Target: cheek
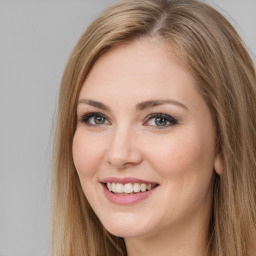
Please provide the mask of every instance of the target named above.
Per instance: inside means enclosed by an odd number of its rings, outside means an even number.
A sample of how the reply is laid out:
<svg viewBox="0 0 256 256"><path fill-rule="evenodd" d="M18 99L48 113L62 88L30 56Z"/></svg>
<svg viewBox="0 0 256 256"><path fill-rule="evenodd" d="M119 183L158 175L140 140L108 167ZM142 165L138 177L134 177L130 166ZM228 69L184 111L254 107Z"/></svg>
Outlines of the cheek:
<svg viewBox="0 0 256 256"><path fill-rule="evenodd" d="M163 208L165 213L167 212L165 221L168 223L171 215L175 220L177 216L183 216L187 213L191 213L202 207L206 207L204 210L209 206L210 191L213 172L214 152L214 138L204 137L200 132L196 132L192 129L188 132L177 133L173 136L170 136L156 145L161 145L154 148L154 150L149 151L148 158L154 169L162 179L163 190L162 199L163 202L167 202Z"/></svg>
<svg viewBox="0 0 256 256"><path fill-rule="evenodd" d="M193 175L195 174L200 175L208 171L212 172L213 168L214 154L214 142L213 138L209 137L209 134L205 136L199 132L192 129L187 131L185 133L184 131L170 135L168 138L164 138L157 143L155 143L156 147L146 147L149 149L148 154L148 158L155 170L158 170L159 174L165 178L178 176L183 175Z"/></svg>
<svg viewBox="0 0 256 256"><path fill-rule="evenodd" d="M74 135L72 148L73 154L73 160L77 171L80 178L83 177L92 177L96 172L100 163L100 160L103 156L103 149L99 138L93 136L89 136L83 132L83 130L78 128Z"/></svg>

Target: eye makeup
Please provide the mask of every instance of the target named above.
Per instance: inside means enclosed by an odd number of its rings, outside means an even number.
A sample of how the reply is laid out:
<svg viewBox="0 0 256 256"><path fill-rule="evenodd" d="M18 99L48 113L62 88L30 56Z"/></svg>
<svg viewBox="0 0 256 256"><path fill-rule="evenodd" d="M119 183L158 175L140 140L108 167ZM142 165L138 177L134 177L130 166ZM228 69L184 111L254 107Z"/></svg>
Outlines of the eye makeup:
<svg viewBox="0 0 256 256"><path fill-rule="evenodd" d="M169 115L164 113L152 113L146 117L144 123L143 121L143 126L149 126L153 127L157 129L163 129L168 128L177 124L179 123L176 119ZM82 114L78 120L80 122L86 125L86 126L97 127L104 125L111 125L110 121L103 113L99 112L87 112L89 113Z"/></svg>
<svg viewBox="0 0 256 256"><path fill-rule="evenodd" d="M178 121L174 118L171 116L167 114L161 113L154 113L147 116L146 121L143 125L155 126L156 128L161 129L167 128L174 125L178 124Z"/></svg>
<svg viewBox="0 0 256 256"><path fill-rule="evenodd" d="M77 120L82 123L83 123L88 126L94 126L107 125L111 124L110 122L105 115L99 112L90 112L88 113L82 114L80 118Z"/></svg>

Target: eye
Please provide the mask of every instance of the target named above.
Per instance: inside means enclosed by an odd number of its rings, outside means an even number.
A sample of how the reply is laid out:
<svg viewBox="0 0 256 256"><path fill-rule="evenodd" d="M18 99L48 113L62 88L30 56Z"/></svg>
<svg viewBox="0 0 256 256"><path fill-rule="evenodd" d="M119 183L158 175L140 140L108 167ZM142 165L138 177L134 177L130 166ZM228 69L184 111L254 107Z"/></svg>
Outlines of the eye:
<svg viewBox="0 0 256 256"><path fill-rule="evenodd" d="M150 126L154 126L158 128L166 128L177 124L178 122L177 120L169 115L161 113L155 113L148 116L145 124Z"/></svg>
<svg viewBox="0 0 256 256"><path fill-rule="evenodd" d="M89 126L98 126L108 124L110 123L106 117L102 113L98 113L94 112L93 113L89 113L82 115L82 117L80 119L81 122L84 123Z"/></svg>

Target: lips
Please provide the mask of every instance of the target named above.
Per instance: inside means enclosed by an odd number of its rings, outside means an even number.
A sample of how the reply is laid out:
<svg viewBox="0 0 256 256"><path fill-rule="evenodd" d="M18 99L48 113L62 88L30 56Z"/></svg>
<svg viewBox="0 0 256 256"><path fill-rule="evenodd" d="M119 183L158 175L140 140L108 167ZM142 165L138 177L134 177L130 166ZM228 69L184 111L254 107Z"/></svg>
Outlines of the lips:
<svg viewBox="0 0 256 256"><path fill-rule="evenodd" d="M154 184L158 184L155 182L149 181L136 178L130 177L121 178L113 177L108 177L110 178L106 178L101 181L101 183L119 183L123 184L130 183L137 183Z"/></svg>
<svg viewBox="0 0 256 256"><path fill-rule="evenodd" d="M152 192L160 185L155 182L143 180L135 178L127 177L122 179L114 177L110 177L102 180L101 183L103 185L103 189L106 196L111 202L119 204L133 204L145 199L152 194Z"/></svg>
<svg viewBox="0 0 256 256"><path fill-rule="evenodd" d="M148 190L148 191L154 188L155 188L156 184L135 183L124 183L126 184L118 183L113 183L115 182L109 183L109 181L106 185L107 185L108 190L116 194L120 194L124 193L126 195L133 193L144 192Z"/></svg>

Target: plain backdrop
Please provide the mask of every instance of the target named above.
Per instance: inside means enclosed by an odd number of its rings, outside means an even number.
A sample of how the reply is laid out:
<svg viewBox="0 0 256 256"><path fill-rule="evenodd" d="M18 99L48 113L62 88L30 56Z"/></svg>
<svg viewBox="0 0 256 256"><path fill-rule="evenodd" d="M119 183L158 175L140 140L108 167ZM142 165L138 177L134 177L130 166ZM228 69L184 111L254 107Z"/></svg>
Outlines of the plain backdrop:
<svg viewBox="0 0 256 256"><path fill-rule="evenodd" d="M0 0L0 256L49 256L49 223L51 152L54 121L59 84L66 61L74 45L89 23L105 8L116 1L112 0L40 0ZM255 31L256 23L256 0L208 0L207 2L219 9L232 23L246 43L253 59L256 63L256 35Z"/></svg>

